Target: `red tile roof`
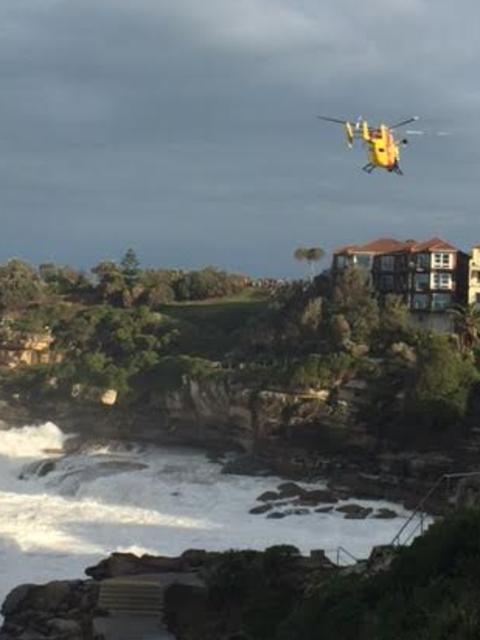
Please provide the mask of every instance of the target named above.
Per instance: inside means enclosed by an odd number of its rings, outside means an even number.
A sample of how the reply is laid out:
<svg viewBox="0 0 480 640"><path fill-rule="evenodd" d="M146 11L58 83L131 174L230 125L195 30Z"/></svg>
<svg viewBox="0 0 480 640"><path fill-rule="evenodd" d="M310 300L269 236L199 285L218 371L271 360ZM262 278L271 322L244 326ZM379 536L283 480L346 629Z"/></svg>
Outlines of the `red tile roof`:
<svg viewBox="0 0 480 640"><path fill-rule="evenodd" d="M353 253L351 252L360 253L384 253L396 251L403 247L404 243L392 238L380 238L363 245L348 245L334 251L334 254Z"/></svg>
<svg viewBox="0 0 480 640"><path fill-rule="evenodd" d="M420 243L416 243L412 250L416 252L439 250L453 251L457 251L456 247L438 237L435 237Z"/></svg>
<svg viewBox="0 0 480 640"><path fill-rule="evenodd" d="M407 251L414 253L439 250L448 251L458 251L456 247L438 237L435 237L425 241L420 242L410 239L402 242L392 238L380 238L362 245L348 245L334 251L334 255L356 253L364 253L383 254Z"/></svg>

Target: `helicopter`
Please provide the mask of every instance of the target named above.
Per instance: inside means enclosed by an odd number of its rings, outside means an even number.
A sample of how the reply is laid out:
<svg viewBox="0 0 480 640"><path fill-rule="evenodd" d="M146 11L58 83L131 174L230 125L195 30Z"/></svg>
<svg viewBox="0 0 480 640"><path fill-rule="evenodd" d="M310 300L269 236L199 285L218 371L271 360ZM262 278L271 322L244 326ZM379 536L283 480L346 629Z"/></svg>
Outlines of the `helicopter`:
<svg viewBox="0 0 480 640"><path fill-rule="evenodd" d="M377 167L398 175L404 175L399 165L400 153L400 145L407 145L408 141L406 138L400 139L395 138L394 130L416 121L420 118L417 116L406 119L389 126L382 123L376 127L370 127L367 121L360 117L355 124L346 120L322 116L316 116L322 120L340 124L344 126L348 147L352 148L355 139L362 139L368 150L369 162L362 169L370 175Z"/></svg>

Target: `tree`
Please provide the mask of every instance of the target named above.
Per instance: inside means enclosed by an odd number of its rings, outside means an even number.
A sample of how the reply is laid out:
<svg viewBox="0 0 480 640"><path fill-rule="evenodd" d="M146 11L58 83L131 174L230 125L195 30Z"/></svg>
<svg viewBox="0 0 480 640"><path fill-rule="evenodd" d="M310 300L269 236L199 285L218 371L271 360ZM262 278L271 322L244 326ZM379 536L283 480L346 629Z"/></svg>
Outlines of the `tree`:
<svg viewBox="0 0 480 640"><path fill-rule="evenodd" d="M380 312L380 323L378 333L378 345L383 349L396 342L401 342L410 341L414 332L409 323L409 309L402 297L394 294L389 294L385 296Z"/></svg>
<svg viewBox="0 0 480 640"><path fill-rule="evenodd" d="M310 247L312 248L298 247L294 253L294 257L297 261L301 262L306 261L309 267L310 279L314 280L313 279L315 275L315 263L319 262L323 258L325 254L324 250L319 247Z"/></svg>
<svg viewBox="0 0 480 640"><path fill-rule="evenodd" d="M129 289L133 289L133 288L137 283L139 279L140 275L140 263L136 255L135 251L131 248L129 248L124 255L120 262L121 272Z"/></svg>
<svg viewBox="0 0 480 640"><path fill-rule="evenodd" d="M185 273L175 282L175 291L177 299L182 300L201 300L211 298L218 298L239 293L248 285L248 279L241 275L226 272L210 266L197 271L193 271Z"/></svg>
<svg viewBox="0 0 480 640"><path fill-rule="evenodd" d="M412 384L407 394L406 401L406 415L409 421L429 427L441 427L453 425L463 420L466 414L470 392L479 375L472 361L463 357L458 351L446 335L425 334L422 338L417 349L418 356Z"/></svg>
<svg viewBox="0 0 480 640"><path fill-rule="evenodd" d="M53 263L44 263L39 266L39 273L41 278L48 286L53 293L66 294L86 288L88 285L88 281L82 273L68 266L57 265Z"/></svg>
<svg viewBox="0 0 480 640"><path fill-rule="evenodd" d="M0 266L0 308L4 310L12 310L24 307L30 303L38 300L41 293L41 282L35 269L26 263L19 259L12 259L4 265Z"/></svg>
<svg viewBox="0 0 480 640"><path fill-rule="evenodd" d="M479 342L480 324L480 312L475 303L466 306L458 305L453 306L450 311L454 318L455 329L458 335L459 339L460 350L464 353L470 353Z"/></svg>
<svg viewBox="0 0 480 640"><path fill-rule="evenodd" d="M121 298L121 294L126 287L125 279L121 270L114 261L103 261L91 269L91 272L97 276L98 281L97 290L99 293L102 301L112 303L118 302Z"/></svg>
<svg viewBox="0 0 480 640"><path fill-rule="evenodd" d="M331 312L332 321L339 314L351 330L351 339L357 342L368 342L373 331L379 327L379 311L378 304L369 280L364 273L354 267L350 267L341 272L336 279L332 295Z"/></svg>

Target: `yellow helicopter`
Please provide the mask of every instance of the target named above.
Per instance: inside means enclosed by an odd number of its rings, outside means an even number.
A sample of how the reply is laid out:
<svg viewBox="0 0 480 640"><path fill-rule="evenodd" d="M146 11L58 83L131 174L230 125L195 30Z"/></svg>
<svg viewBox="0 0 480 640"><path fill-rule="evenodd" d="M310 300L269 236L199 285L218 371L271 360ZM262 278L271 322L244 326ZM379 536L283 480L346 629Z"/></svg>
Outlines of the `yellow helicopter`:
<svg viewBox="0 0 480 640"><path fill-rule="evenodd" d="M382 124L376 127L370 127L367 122L360 117L355 124L345 120L322 116L318 116L319 119L340 124L344 126L347 142L350 149L355 139L361 139L368 148L368 155L369 161L362 169L370 174L376 167L381 168L399 175L404 175L399 165L400 153L400 145L407 145L409 140L405 139L396 140L394 130L418 120L418 117L412 117L389 126Z"/></svg>

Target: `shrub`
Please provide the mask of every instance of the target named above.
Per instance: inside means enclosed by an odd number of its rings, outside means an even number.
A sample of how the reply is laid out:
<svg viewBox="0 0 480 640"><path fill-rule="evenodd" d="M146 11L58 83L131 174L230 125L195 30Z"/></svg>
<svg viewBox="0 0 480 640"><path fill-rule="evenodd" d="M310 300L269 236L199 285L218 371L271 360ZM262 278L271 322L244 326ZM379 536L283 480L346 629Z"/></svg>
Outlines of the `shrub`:
<svg viewBox="0 0 480 640"><path fill-rule="evenodd" d="M411 386L406 397L404 410L406 419L426 427L445 427L462 421L466 416L470 391L475 383L479 378L479 374L471 360L462 356L448 337L439 335L426 335L421 339L417 349L418 354L417 363Z"/></svg>
<svg viewBox="0 0 480 640"><path fill-rule="evenodd" d="M354 373L356 365L355 359L350 355L343 353L339 353L324 356L315 354L308 355L306 358L291 365L290 372L289 386L293 388L328 388L339 382L348 376Z"/></svg>

